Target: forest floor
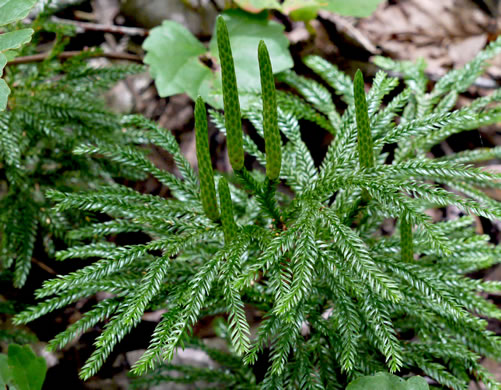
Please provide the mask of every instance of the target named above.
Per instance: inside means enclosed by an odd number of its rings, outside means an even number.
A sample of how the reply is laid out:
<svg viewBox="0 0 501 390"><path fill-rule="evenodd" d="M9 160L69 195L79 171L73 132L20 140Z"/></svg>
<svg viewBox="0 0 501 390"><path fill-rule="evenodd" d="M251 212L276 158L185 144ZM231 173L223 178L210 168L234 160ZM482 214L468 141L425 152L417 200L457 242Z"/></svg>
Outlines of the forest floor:
<svg viewBox="0 0 501 390"><path fill-rule="evenodd" d="M499 34L501 20L493 6L498 1L446 0L393 0L381 5L373 15L365 19L348 18L322 12L312 25L315 35L302 24L279 18L285 25L298 72L307 73L306 68L299 66L301 55L315 53L327 58L352 76L357 68L362 68L365 74L374 75L377 69L370 60L377 54L403 60L415 60L422 56L428 63L427 72L431 80L436 80L448 70L465 64ZM143 58L141 44L149 29L159 22L158 15L169 14L168 6L176 7L177 21L182 21L203 41L208 41L216 13L210 1L200 1L205 9L185 9L181 1L149 1L163 8L145 7L142 0L91 0L71 6L56 14L58 21L78 25L78 33L66 50L80 50L88 46L100 46L105 52L130 54ZM53 389L61 383L71 389L128 389L127 369L146 346L154 325L163 313L147 313L139 327L122 342L98 375L84 384L77 377L78 369L90 353L93 341L100 329L97 327L58 353L46 355L50 368L44 388ZM145 72L120 83L105 96L111 108L122 113L141 113L174 133L190 163L196 165L193 125L193 104L187 96L181 95L168 98L159 98L152 79ZM48 340L69 324L75 322L93 302L84 299L71 308L58 311L34 323L30 328L40 341L40 352ZM501 128L495 125L450 138L432 151L439 155L482 146L501 145ZM39 286L41 281L54 274L68 272L68 266L44 258L35 260L35 273L22 291L10 291L3 293L6 297L14 296L22 302L31 302L33 290ZM483 77L460 98L459 105L464 104L476 97L487 94L499 86L501 78L501 57L494 60ZM478 219L478 231L490 235L493 242L500 242L501 225ZM152 178L144 182L133 183L136 189L148 193L165 194L167 190ZM329 139L319 135L305 141L317 157L322 155ZM172 161L162 151L154 150L151 157L160 168L173 169ZM501 281L501 265L474 276ZM485 360L484 365L501 381L501 365ZM192 353L184 354L178 358L205 364L204 358ZM227 160L222 157L215 167L222 171L230 170ZM490 321L489 328L501 335L501 321ZM445 212L448 217L455 217L459 211L450 207ZM94 59L95 65L106 65L107 59ZM501 171L501 161L494 162L491 167ZM170 384L166 389L189 389ZM223 137L214 136L214 141L219 141L223 149ZM495 198L501 201L501 192L492 192ZM501 297L492 296L493 301L501 305ZM116 29L105 28L111 25L120 27ZM199 333L211 332L200 328Z"/></svg>

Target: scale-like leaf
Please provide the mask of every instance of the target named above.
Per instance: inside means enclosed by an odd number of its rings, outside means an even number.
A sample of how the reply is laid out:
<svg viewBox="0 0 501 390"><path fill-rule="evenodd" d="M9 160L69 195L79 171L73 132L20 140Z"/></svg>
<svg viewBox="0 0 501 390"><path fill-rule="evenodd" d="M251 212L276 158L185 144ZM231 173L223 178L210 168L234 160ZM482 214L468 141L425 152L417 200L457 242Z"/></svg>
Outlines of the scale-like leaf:
<svg viewBox="0 0 501 390"><path fill-rule="evenodd" d="M276 180L280 174L281 164L281 142L280 133L278 128L277 109L275 85L271 63L267 48L263 40L259 45L258 52L260 71L260 75L262 91L263 111L263 124L265 144L266 154L266 174L270 180Z"/></svg>
<svg viewBox="0 0 501 390"><path fill-rule="evenodd" d="M368 107L364 87L364 82L362 73L359 69L355 75L354 84L354 92L356 116L358 135L358 146L360 166L366 168L370 168L374 166L374 160L373 141L370 127L370 123L368 113Z"/></svg>
<svg viewBox="0 0 501 390"><path fill-rule="evenodd" d="M403 262L413 262L413 246L412 229L412 225L405 217L401 219L400 224L401 251L401 258Z"/></svg>
<svg viewBox="0 0 501 390"><path fill-rule="evenodd" d="M199 170L201 197L203 208L208 217L214 221L219 219L219 214L214 180L214 176L210 154L208 139L208 131L207 116L205 108L205 104L202 98L198 96L195 107L195 122L196 144L196 152Z"/></svg>

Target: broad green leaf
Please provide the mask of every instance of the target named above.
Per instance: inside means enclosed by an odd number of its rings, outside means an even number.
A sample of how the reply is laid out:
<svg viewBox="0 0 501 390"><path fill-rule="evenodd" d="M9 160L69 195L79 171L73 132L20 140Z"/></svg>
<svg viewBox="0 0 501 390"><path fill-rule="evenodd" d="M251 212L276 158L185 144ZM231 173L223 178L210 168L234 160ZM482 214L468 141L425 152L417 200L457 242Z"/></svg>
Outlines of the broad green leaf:
<svg viewBox="0 0 501 390"><path fill-rule="evenodd" d="M206 96L215 78L209 68L200 62L199 57L207 52L204 45L197 40L185 27L176 22L170 21L164 21L162 25L151 30L142 47L147 51L144 62L150 66L150 72L155 81L160 96L165 97L181 93L186 93L194 100L198 95Z"/></svg>
<svg viewBox="0 0 501 390"><path fill-rule="evenodd" d="M20 20L26 17L31 9L36 4L38 0L0 0L0 26Z"/></svg>
<svg viewBox="0 0 501 390"><path fill-rule="evenodd" d="M291 0L286 0L280 5L277 0L236 0L237 5L244 10L248 12L255 13L265 10L276 9L285 14L289 15L295 20L302 20L307 21L315 18L319 9L323 9L346 16L367 17L375 11L377 7L383 0Z"/></svg>
<svg viewBox="0 0 501 390"><path fill-rule="evenodd" d="M316 18L317 15L320 7L312 6L311 7L307 7L301 8L290 13L289 17L290 16L292 20L297 21L304 21L306 22Z"/></svg>
<svg viewBox="0 0 501 390"><path fill-rule="evenodd" d="M288 14L294 11L304 8L309 8L313 7L320 8L324 8L328 6L328 0L285 0L282 5L282 12Z"/></svg>
<svg viewBox="0 0 501 390"><path fill-rule="evenodd" d="M429 386L425 379L419 376L415 376L410 378L407 380L407 390L429 390Z"/></svg>
<svg viewBox="0 0 501 390"><path fill-rule="evenodd" d="M400 377L387 373L378 373L373 376L366 376L358 378L349 384L346 390L373 390L375 389L380 390L429 390L429 387L426 381L420 377L413 377L406 381Z"/></svg>
<svg viewBox="0 0 501 390"><path fill-rule="evenodd" d="M8 24L25 18L38 0L0 0L0 26ZM0 35L0 52L18 48L22 45L30 41L33 33L33 29L23 29L6 33ZM0 111L5 110L10 89L4 80L0 78ZM5 66L7 61L4 54L0 53L0 77L3 73L3 69Z"/></svg>
<svg viewBox="0 0 501 390"><path fill-rule="evenodd" d="M0 389L5 389L7 385L11 384L11 372L8 366L8 360L7 355L3 354L0 354Z"/></svg>
<svg viewBox="0 0 501 390"><path fill-rule="evenodd" d="M7 84L3 79L0 79L0 112L4 110L6 110L5 109L7 105L8 96L10 93L10 89ZM7 58L4 54L0 52L0 78L3 74L3 70L7 63Z"/></svg>
<svg viewBox="0 0 501 390"><path fill-rule="evenodd" d="M7 57L2 53L0 53L0 78L3 74L3 70L7 63Z"/></svg>
<svg viewBox="0 0 501 390"><path fill-rule="evenodd" d="M247 90L259 90L259 71L257 53L260 40L264 41L268 49L274 73L278 73L293 66L293 62L288 49L289 42L283 32L284 28L281 24L268 20L266 12L258 14L248 14L241 10L229 10L222 14L225 20L228 29L234 62L238 87L240 92ZM218 58L217 39L217 34L215 31L210 44L210 49L213 56Z"/></svg>
<svg viewBox="0 0 501 390"><path fill-rule="evenodd" d="M253 13L258 13L264 10L269 9L275 9L280 10L281 6L278 0L235 0L235 2L239 7L248 12Z"/></svg>
<svg viewBox="0 0 501 390"><path fill-rule="evenodd" d="M349 384L346 390L371 390L375 389L382 390L407 390L406 384L403 379L393 375L385 373L378 373L373 376L366 376L358 378L354 381Z"/></svg>
<svg viewBox="0 0 501 390"><path fill-rule="evenodd" d="M208 103L217 108L222 108L221 88L221 76L219 71L213 70L201 62L200 57L204 56L209 58L217 65L219 61L216 32L213 36L210 45L210 53L184 26L172 21L165 21L162 25L151 30L149 37L145 40L143 47L147 52L144 62L150 66L150 72L155 81L160 96L165 97L181 93L187 93L194 101L199 94ZM236 75L240 93L250 90L259 90L259 72L257 56L257 50L260 39L264 40L269 50L273 69L275 73L291 68L293 64L288 48L289 43L283 32L284 27L278 23L268 20L266 12L254 15L246 13L241 10L230 10L223 14L228 27L234 60Z"/></svg>
<svg viewBox="0 0 501 390"><path fill-rule="evenodd" d="M346 16L365 17L370 16L376 9L378 5L385 0L326 0L328 4L324 8L330 11L336 13Z"/></svg>
<svg viewBox="0 0 501 390"><path fill-rule="evenodd" d="M12 60L18 56L19 52L18 50L7 50L0 54L2 54L7 58L7 62Z"/></svg>
<svg viewBox="0 0 501 390"><path fill-rule="evenodd" d="M8 348L8 365L12 374L12 379L14 384L18 390L41 390L47 370L46 363L43 357L37 357L28 345L23 346L12 344Z"/></svg>
<svg viewBox="0 0 501 390"><path fill-rule="evenodd" d="M17 49L22 45L28 43L31 39L32 35L35 31L30 28L28 28L5 33L0 35L0 52L11 49Z"/></svg>
<svg viewBox="0 0 501 390"><path fill-rule="evenodd" d="M8 96L10 93L10 89L7 84L3 79L0 79L0 111L2 111L6 109Z"/></svg>
<svg viewBox="0 0 501 390"><path fill-rule="evenodd" d="M282 6L282 12L289 15L293 20L300 21L308 21L316 18L317 14L320 9L324 8L328 5L327 0L285 0Z"/></svg>

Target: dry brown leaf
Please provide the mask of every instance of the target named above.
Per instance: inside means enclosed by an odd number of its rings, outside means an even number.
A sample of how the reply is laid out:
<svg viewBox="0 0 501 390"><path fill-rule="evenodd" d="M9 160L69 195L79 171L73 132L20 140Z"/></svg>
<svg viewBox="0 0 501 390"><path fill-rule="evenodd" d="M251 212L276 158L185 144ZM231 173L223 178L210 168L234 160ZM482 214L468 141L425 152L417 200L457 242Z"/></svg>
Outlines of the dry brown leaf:
<svg viewBox="0 0 501 390"><path fill-rule="evenodd" d="M470 0L401 0L395 4L382 6L370 17L359 21L356 27L386 54L396 59L413 61L421 57L427 60L429 72L438 75L444 74L448 69L461 66L468 62L485 46L493 21L489 16ZM501 58L496 70L501 76Z"/></svg>

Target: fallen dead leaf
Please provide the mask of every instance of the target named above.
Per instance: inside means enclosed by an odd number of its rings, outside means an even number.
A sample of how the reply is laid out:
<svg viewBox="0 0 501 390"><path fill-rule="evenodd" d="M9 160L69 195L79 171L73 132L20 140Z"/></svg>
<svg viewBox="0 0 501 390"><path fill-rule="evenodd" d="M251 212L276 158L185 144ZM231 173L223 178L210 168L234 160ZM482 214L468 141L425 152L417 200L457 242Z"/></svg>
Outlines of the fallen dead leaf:
<svg viewBox="0 0 501 390"><path fill-rule="evenodd" d="M428 72L439 75L444 74L448 69L462 66L473 58L485 45L488 39L488 34L492 33L493 19L470 0L401 0L391 4L382 4L372 16L358 21L356 28L375 45L382 49L383 53L397 59L413 61L421 57L426 58L428 65ZM489 71L501 75L501 59L493 61L493 69Z"/></svg>

